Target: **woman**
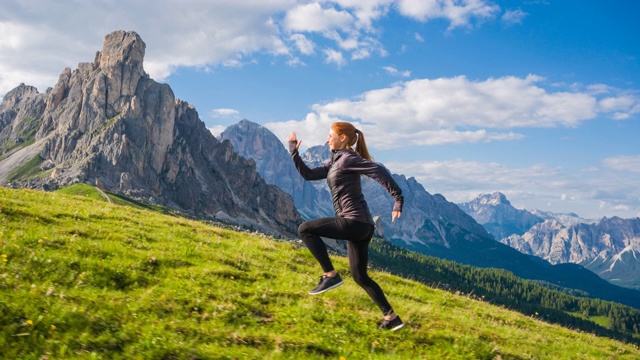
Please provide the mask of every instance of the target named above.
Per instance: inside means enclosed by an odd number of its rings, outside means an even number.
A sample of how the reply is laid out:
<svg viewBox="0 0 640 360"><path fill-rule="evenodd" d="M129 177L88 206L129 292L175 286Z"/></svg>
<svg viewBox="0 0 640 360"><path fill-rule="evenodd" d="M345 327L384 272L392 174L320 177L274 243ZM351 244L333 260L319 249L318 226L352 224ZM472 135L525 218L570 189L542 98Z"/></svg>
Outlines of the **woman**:
<svg viewBox="0 0 640 360"><path fill-rule="evenodd" d="M311 220L299 225L299 236L321 266L324 272L317 286L310 290L309 294L316 295L342 285L343 281L333 266L324 243L321 237L347 240L347 253L353 279L366 291L383 313L384 319L379 323L378 328L394 331L405 326L400 318L393 310L379 285L367 275L368 245L374 233L374 225L369 209L362 193L360 176L365 175L381 184L392 196L395 200L392 212L392 222L401 216L403 199L401 190L385 167L372 161L367 148L363 133L348 122L336 122L331 125L327 142L331 151L331 159L322 166L312 169L307 166L300 157L298 151L301 142L297 140L295 132L289 136L289 148L296 168L305 180L313 180L326 179L331 192L336 217Z"/></svg>

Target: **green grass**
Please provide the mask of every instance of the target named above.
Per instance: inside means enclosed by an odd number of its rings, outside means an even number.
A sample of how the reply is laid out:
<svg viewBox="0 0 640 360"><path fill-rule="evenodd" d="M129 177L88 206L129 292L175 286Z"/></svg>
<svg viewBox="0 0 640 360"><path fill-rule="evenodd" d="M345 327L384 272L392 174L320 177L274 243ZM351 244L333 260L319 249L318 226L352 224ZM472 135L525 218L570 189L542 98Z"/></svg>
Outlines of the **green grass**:
<svg viewBox="0 0 640 360"><path fill-rule="evenodd" d="M122 195L106 191L104 192L114 204L133 207L139 209L145 210L150 210L167 214L179 215L179 213L173 210L163 207L159 205L143 203L131 198L126 197ZM79 184L75 184L56 190L56 193L87 197L96 200L106 200L96 189L95 187L85 184Z"/></svg>
<svg viewBox="0 0 640 360"><path fill-rule="evenodd" d="M609 328L610 324L610 320L608 317L604 316L586 316L581 312L567 312L570 314L576 317L591 321L605 328Z"/></svg>
<svg viewBox="0 0 640 360"><path fill-rule="evenodd" d="M86 192L80 195L0 188L0 357L15 359L321 359L639 359L640 350L635 346L549 324L507 309L428 287L417 282L376 271L371 272L407 324L401 331L390 333L374 329L381 315L371 300L349 277L347 259L334 256L336 266L346 280L344 286L318 296L309 296L305 292L316 283L320 270L311 255L293 242L282 242L269 237L217 228L204 223L145 209L109 203Z"/></svg>

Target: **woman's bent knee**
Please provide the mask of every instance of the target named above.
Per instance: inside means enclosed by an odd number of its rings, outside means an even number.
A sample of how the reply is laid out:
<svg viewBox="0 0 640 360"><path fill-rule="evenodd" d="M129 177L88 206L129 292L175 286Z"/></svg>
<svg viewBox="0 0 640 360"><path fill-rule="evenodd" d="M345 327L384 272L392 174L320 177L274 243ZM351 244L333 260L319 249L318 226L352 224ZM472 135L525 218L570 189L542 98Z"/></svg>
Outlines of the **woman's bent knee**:
<svg viewBox="0 0 640 360"><path fill-rule="evenodd" d="M298 230L298 234L302 237L302 236L310 231L310 227L308 224L308 222L304 222L299 226Z"/></svg>

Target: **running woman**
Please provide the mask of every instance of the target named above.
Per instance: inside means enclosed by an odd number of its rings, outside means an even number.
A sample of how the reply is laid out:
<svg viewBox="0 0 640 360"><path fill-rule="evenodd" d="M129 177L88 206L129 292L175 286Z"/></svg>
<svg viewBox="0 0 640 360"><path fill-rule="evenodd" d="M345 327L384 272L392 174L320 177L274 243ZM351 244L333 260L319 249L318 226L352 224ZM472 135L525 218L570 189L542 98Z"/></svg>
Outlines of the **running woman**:
<svg viewBox="0 0 640 360"><path fill-rule="evenodd" d="M297 140L295 132L291 133L289 139L289 149L297 170L305 180L313 180L326 179L332 195L335 217L323 218L307 221L301 224L298 231L301 239L322 267L323 273L317 286L310 290L309 294L316 295L342 285L343 281L331 262L326 246L321 237L346 240L348 257L352 276L356 283L364 289L383 313L383 320L378 324L378 328L394 331L401 328L405 325L392 308L379 285L367 275L368 247L373 235L375 227L361 188L361 175L365 175L382 185L391 195L395 201L392 211L392 222L401 216L403 200L401 189L384 166L373 161L368 151L363 133L348 122L336 122L331 125L327 142L331 151L331 159L322 166L310 169L301 158L298 152L301 142Z"/></svg>

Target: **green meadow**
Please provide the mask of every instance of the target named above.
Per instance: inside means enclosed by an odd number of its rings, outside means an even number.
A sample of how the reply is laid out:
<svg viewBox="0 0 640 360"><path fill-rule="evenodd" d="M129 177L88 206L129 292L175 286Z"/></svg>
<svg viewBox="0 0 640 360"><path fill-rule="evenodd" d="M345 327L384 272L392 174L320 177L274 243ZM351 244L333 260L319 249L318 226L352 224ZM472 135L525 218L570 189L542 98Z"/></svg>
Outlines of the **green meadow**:
<svg viewBox="0 0 640 360"><path fill-rule="evenodd" d="M310 254L295 241L285 241L254 233L233 231L114 197L109 203L93 188L82 184L58 192L0 189L0 357L12 359L640 359L638 346L546 323L503 307L457 295L377 270L370 271L407 325L395 333L375 329L381 315L369 297L349 278L347 258L334 256L336 266L346 280L344 286L317 296L309 296L306 291L315 285L321 270Z"/></svg>

